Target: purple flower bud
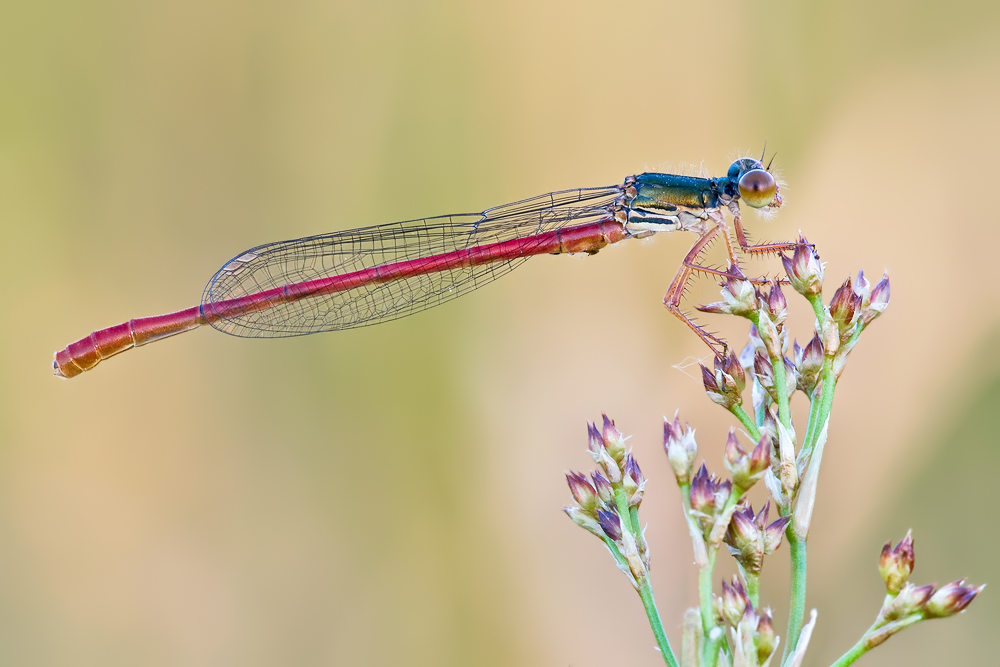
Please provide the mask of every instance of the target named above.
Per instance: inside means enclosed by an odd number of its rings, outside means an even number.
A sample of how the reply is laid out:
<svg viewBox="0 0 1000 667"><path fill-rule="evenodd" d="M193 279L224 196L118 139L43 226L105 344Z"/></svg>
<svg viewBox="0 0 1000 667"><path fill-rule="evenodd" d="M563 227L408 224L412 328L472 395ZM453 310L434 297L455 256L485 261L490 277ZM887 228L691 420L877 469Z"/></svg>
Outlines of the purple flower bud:
<svg viewBox="0 0 1000 667"><path fill-rule="evenodd" d="M765 354L758 352L754 358L754 373L758 381L761 385L768 393L772 393L774 389L774 373L770 360Z"/></svg>
<svg viewBox="0 0 1000 667"><path fill-rule="evenodd" d="M814 251L805 238L800 235L799 242L791 258L781 255L782 262L787 276L792 287L796 291L806 296L819 294L822 290L823 276L823 267Z"/></svg>
<svg viewBox="0 0 1000 667"><path fill-rule="evenodd" d="M755 525L752 509L748 508L744 510L738 510L734 513L723 541L729 546L731 553L743 567L747 571L754 574L759 574L763 558L763 545L760 533Z"/></svg>
<svg viewBox="0 0 1000 667"><path fill-rule="evenodd" d="M717 372L721 370L727 377L732 378L735 383L737 394L742 393L746 385L746 378L744 369L735 353L730 353L721 364L716 357L716 368Z"/></svg>
<svg viewBox="0 0 1000 667"><path fill-rule="evenodd" d="M612 456L605 444L605 439L594 423L588 421L588 448L594 461L604 470L609 480L613 483L617 483L621 481L621 473L617 462Z"/></svg>
<svg viewBox="0 0 1000 667"><path fill-rule="evenodd" d="M633 456L630 453L626 455L623 467L623 489L629 497L629 506L638 507L641 502L645 483L645 479L638 465Z"/></svg>
<svg viewBox="0 0 1000 667"><path fill-rule="evenodd" d="M615 426L613 421L605 413L603 416L603 425L602 434L605 446L611 456L616 462L621 463L625 455L625 444L623 436Z"/></svg>
<svg viewBox="0 0 1000 667"><path fill-rule="evenodd" d="M595 462L600 463L602 458L602 452L605 448L603 439L595 424L587 421L588 433L588 448Z"/></svg>
<svg viewBox="0 0 1000 667"><path fill-rule="evenodd" d="M664 449L675 475L678 485L690 483L692 467L697 453L697 446L694 436L694 431L689 425L682 428L678 418L672 422L664 417Z"/></svg>
<svg viewBox="0 0 1000 667"><path fill-rule="evenodd" d="M772 447L771 438L764 434L751 452L750 459L749 476L758 478L763 476L770 464Z"/></svg>
<svg viewBox="0 0 1000 667"><path fill-rule="evenodd" d="M812 396L818 385L824 362L822 342L818 334L815 334L807 346L799 352L796 348L795 361L797 376L797 388L804 392L808 396Z"/></svg>
<svg viewBox="0 0 1000 667"><path fill-rule="evenodd" d="M768 555L779 549L785 529L791 519L791 515L779 518L767 526L764 530L764 537L765 555Z"/></svg>
<svg viewBox="0 0 1000 667"><path fill-rule="evenodd" d="M738 268L730 265L727 274L726 281L721 292L724 301L695 307L698 311L720 314L730 314L745 317L750 317L759 309L758 296L753 284L745 278Z"/></svg>
<svg viewBox="0 0 1000 667"><path fill-rule="evenodd" d="M767 310L762 308L757 314L757 330L760 337L764 344L768 356L772 358L780 357L782 353L782 342L780 333L776 321L772 319Z"/></svg>
<svg viewBox="0 0 1000 667"><path fill-rule="evenodd" d="M622 539L622 529L620 520L618 514L607 510L602 509L598 511L598 520L603 531L606 536L616 542Z"/></svg>
<svg viewBox="0 0 1000 667"><path fill-rule="evenodd" d="M721 599L721 610L723 618L732 626L736 626L739 621L742 617L748 605L748 599L744 587L737 575L733 575L732 582L732 586L723 581L722 587L723 591Z"/></svg>
<svg viewBox="0 0 1000 667"><path fill-rule="evenodd" d="M734 513L724 540L729 547L731 553L746 571L759 575L763 562L763 557L772 553L779 547L784 529L791 517L781 517L769 525L765 526L769 513L769 500L755 517L749 504L742 506Z"/></svg>
<svg viewBox="0 0 1000 667"><path fill-rule="evenodd" d="M772 317L776 322L779 321L783 323L787 315L787 301L781 289L779 281L773 281L771 289L768 299L768 308Z"/></svg>
<svg viewBox="0 0 1000 667"><path fill-rule="evenodd" d="M592 475L593 482L598 496L604 504L610 504L614 502L614 492L611 484L600 472L594 471Z"/></svg>
<svg viewBox="0 0 1000 667"><path fill-rule="evenodd" d="M566 479L572 494L576 502L584 511L592 512L598 507L598 498L596 490L584 474L570 471L566 473Z"/></svg>
<svg viewBox="0 0 1000 667"><path fill-rule="evenodd" d="M742 461L748 460L746 453L739 444L738 440L735 434L735 428L731 427L728 434L725 449L725 454L727 462L730 466L737 466Z"/></svg>
<svg viewBox="0 0 1000 667"><path fill-rule="evenodd" d="M720 386L715 375L705 365L700 365L704 387L708 396L713 402L728 408L730 405L730 400L725 392L725 388Z"/></svg>
<svg viewBox="0 0 1000 667"><path fill-rule="evenodd" d="M726 466L732 476L733 483L745 492L763 477L770 463L770 439L764 436L749 456L741 447L735 434L735 429L731 428L728 436L725 450Z"/></svg>
<svg viewBox="0 0 1000 667"><path fill-rule="evenodd" d="M706 465L703 463L692 480L689 495L692 509L696 512L710 516L713 514L715 498L715 486L712 479L709 475Z"/></svg>
<svg viewBox="0 0 1000 667"><path fill-rule="evenodd" d="M887 604L883 606L881 617L888 621L899 619L921 611L932 596L934 589L934 585L916 586L908 582L894 598L888 599Z"/></svg>
<svg viewBox="0 0 1000 667"><path fill-rule="evenodd" d="M886 590L891 595L897 595L906 583L915 565L915 554L911 531L908 531L902 540L893 549L890 542L886 543L882 549L879 567L880 573L886 584Z"/></svg>
<svg viewBox="0 0 1000 667"><path fill-rule="evenodd" d="M863 271L859 270L857 277L854 282L853 288L855 293L861 298L861 307L862 311L868 308L870 303L871 291L870 283L864 275Z"/></svg>
<svg viewBox="0 0 1000 667"><path fill-rule="evenodd" d="M882 314L888 306L890 298L890 288L888 272L886 272L880 282L872 289L870 302L868 306L862 314L861 319L862 324L866 326L872 321Z"/></svg>
<svg viewBox="0 0 1000 667"><path fill-rule="evenodd" d="M964 584L964 579L944 585L935 592L925 606L925 614L931 618L945 617L961 613L983 589L985 585L977 586L969 586Z"/></svg>
<svg viewBox="0 0 1000 667"><path fill-rule="evenodd" d="M839 331L842 337L854 325L856 316L860 309L861 297L854 292L850 277L836 290L829 307L831 316L837 323Z"/></svg>

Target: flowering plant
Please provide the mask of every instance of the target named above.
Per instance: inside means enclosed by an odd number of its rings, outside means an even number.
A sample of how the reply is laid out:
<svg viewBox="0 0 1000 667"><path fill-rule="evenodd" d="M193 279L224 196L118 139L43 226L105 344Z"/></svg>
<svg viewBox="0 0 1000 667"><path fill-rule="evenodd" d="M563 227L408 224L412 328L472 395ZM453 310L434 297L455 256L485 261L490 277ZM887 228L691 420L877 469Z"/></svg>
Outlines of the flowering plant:
<svg viewBox="0 0 1000 667"><path fill-rule="evenodd" d="M573 521L602 540L642 600L662 656L670 667L765 667L773 663L785 667L801 666L818 615L814 609L805 623L807 542L835 390L849 357L863 331L887 309L890 293L888 274L872 288L862 271L839 286L827 306L822 300L824 270L812 246L801 236L791 257L782 256L786 281L750 281L733 264L726 270L721 302L699 307L699 311L734 315L751 320L749 342L738 357L732 353L716 358L712 369L702 366L703 383L709 398L733 414L753 443L745 448L732 427L725 446L726 481L710 473L705 463L695 469L697 446L694 429L676 419L664 419L663 445L681 495L698 571L699 607L684 612L680 659L670 647L657 611L649 575L651 557L638 514L647 481L614 422L605 415L600 427L588 423L589 451L598 468L588 476L570 471L566 476L575 504L564 510ZM896 546L884 545L878 565L886 587L886 596L874 622L858 642L832 665L845 667L902 629L928 619L960 614L983 588L958 581L939 587L908 582L914 563L913 541L909 532ZM770 609L760 606L759 583L764 558L778 549L784 538L791 554L791 601L783 651L777 659L780 640L772 625ZM785 325L788 305L780 285L787 284L809 302L815 318L815 333L805 348L790 340ZM738 573L716 593L713 587L713 567L723 545L736 561ZM810 403L809 415L801 439L796 434L788 403L794 391L803 391ZM762 479L771 498L755 512L746 496L747 491ZM751 385L751 414L744 409L743 393ZM779 517L769 522L772 501Z"/></svg>

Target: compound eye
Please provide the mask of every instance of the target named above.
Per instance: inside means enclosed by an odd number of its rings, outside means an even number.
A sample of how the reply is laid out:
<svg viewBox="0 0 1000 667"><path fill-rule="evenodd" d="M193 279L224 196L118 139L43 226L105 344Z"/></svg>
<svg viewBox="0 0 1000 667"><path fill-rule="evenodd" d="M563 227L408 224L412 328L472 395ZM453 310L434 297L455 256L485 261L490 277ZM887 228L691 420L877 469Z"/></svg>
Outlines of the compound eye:
<svg viewBox="0 0 1000 667"><path fill-rule="evenodd" d="M753 169L742 175L737 183L741 199L753 208L762 208L768 206L775 198L777 191L776 181L770 173L762 169Z"/></svg>

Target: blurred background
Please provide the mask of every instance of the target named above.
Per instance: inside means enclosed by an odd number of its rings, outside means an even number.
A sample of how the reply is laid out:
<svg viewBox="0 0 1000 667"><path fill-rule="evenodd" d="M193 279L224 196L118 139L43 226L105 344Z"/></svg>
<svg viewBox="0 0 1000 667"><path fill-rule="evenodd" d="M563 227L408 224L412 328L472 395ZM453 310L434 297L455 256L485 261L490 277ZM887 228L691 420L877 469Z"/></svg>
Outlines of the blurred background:
<svg viewBox="0 0 1000 667"><path fill-rule="evenodd" d="M802 229L824 255L830 288L859 269L892 275L893 306L863 337L839 386L811 538L809 606L821 610L807 665L828 665L869 627L883 595L876 564L882 543L915 529L918 584L967 578L996 585L997 522L991 496L1000 462L995 425L1000 402L996 276L1000 5L988 2L690 3L503 2L139 2L40 0L0 5L0 223L3 320L0 343L0 663L24 665L661 665L639 601L600 545L559 512L569 499L562 470L587 468L585 421L608 411L628 435L649 482L644 508L660 610L675 646L682 610L696 602L695 573L670 470L660 448L661 416L676 412L697 427L702 452L718 467L729 418L704 397L694 361L708 351L659 304L690 239L680 234L621 244L592 257L542 257L472 295L429 312L378 327L285 340L241 340L206 329L130 353L70 382L51 377L51 353L95 329L197 304L206 280L230 257L259 243L415 217L476 210L558 189L614 184L645 169L720 175L741 154L776 150L787 206L771 221L747 217L756 239L786 239ZM991 651L1000 605L990 587L962 618L930 622L889 642L867 661L884 665L983 664ZM767 561L763 595L783 636L787 601L787 549ZM796 323L799 340L811 336L804 317Z"/></svg>

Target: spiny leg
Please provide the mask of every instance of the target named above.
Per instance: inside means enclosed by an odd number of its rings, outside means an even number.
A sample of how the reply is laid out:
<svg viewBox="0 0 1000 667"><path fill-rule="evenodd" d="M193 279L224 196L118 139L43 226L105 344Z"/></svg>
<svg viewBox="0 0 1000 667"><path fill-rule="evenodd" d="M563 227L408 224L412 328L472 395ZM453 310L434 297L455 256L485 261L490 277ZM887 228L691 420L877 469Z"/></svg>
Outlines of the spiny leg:
<svg viewBox="0 0 1000 667"><path fill-rule="evenodd" d="M734 220L733 224L738 244L743 251L751 255L755 255L771 253L779 253L788 250L793 250L803 244L796 242L777 242L757 244L750 244L746 236L741 220L740 210L738 202L733 201L729 203L729 208Z"/></svg>
<svg viewBox="0 0 1000 667"><path fill-rule="evenodd" d="M725 357L728 351L728 346L725 341L709 333L680 310L680 304L687 284L695 271L703 271L711 274L726 275L722 272L699 266L696 262L712 240L723 229L718 226L714 226L701 235L684 258L682 265L673 280L664 297L664 305L673 315L679 319L706 343L716 356L721 359Z"/></svg>

